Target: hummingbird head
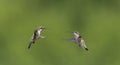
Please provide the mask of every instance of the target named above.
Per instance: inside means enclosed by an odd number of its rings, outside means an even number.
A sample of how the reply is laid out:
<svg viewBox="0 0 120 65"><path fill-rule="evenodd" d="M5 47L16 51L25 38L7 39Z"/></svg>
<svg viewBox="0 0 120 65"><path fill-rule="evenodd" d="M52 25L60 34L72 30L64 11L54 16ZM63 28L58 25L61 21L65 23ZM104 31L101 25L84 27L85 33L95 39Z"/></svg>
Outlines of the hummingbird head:
<svg viewBox="0 0 120 65"><path fill-rule="evenodd" d="M45 28L41 26L37 29L39 32L40 32L44 30Z"/></svg>
<svg viewBox="0 0 120 65"><path fill-rule="evenodd" d="M79 37L79 32L73 32L74 36Z"/></svg>
<svg viewBox="0 0 120 65"><path fill-rule="evenodd" d="M39 29L43 29L41 30L46 29L42 26L40 26Z"/></svg>

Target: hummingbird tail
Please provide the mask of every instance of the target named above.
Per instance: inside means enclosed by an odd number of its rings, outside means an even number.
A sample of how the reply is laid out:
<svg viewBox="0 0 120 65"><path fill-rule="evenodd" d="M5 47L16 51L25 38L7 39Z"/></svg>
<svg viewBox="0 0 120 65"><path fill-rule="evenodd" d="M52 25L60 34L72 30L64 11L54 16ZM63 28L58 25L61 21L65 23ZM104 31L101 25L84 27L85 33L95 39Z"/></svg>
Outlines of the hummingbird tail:
<svg viewBox="0 0 120 65"><path fill-rule="evenodd" d="M88 48L85 48L86 51L88 51Z"/></svg>
<svg viewBox="0 0 120 65"><path fill-rule="evenodd" d="M35 42L36 41L31 42L34 44Z"/></svg>
<svg viewBox="0 0 120 65"><path fill-rule="evenodd" d="M33 43L29 43L28 48L29 50L30 48L32 44Z"/></svg>

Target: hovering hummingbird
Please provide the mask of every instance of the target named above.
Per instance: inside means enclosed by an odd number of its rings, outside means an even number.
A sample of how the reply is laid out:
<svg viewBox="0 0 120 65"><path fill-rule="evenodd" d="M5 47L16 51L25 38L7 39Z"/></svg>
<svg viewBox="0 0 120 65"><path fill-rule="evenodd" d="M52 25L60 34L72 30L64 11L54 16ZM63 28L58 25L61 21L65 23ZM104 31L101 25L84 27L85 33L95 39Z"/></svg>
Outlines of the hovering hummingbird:
<svg viewBox="0 0 120 65"><path fill-rule="evenodd" d="M46 29L44 27L40 26L39 28L35 30L32 37L28 46L28 49L30 49L31 45L35 43L36 40L40 38L44 38L44 36L41 36L41 31L42 33L43 29Z"/></svg>
<svg viewBox="0 0 120 65"><path fill-rule="evenodd" d="M82 37L79 33L80 32L73 32L74 36L74 38L72 39L70 39L70 41L75 42L80 46L87 51L88 51L88 50L87 46L86 46L84 41Z"/></svg>

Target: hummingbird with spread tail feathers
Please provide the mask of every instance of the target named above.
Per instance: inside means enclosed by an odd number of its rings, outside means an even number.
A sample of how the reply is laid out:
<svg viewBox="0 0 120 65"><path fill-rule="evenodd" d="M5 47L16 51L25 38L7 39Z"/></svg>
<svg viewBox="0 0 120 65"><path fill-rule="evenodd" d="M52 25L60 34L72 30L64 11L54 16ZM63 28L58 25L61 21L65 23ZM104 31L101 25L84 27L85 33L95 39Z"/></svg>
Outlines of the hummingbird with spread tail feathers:
<svg viewBox="0 0 120 65"><path fill-rule="evenodd" d="M70 39L70 41L75 42L80 46L87 51L88 51L88 49L85 43L85 42L79 32L73 32L74 36L74 38Z"/></svg>
<svg viewBox="0 0 120 65"><path fill-rule="evenodd" d="M34 44L35 44L35 42L37 39L44 38L44 36L41 36L41 33L45 28L41 26L39 28L35 30L31 39L30 38L30 42L28 46L28 49L30 49L31 45Z"/></svg>

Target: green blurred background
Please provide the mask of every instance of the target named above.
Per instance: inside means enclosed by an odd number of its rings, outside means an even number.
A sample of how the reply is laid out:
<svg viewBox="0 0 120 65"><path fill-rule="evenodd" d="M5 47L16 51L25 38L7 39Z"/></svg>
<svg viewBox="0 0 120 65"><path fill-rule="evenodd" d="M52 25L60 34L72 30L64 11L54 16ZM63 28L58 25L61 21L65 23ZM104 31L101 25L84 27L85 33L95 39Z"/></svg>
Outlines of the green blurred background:
<svg viewBox="0 0 120 65"><path fill-rule="evenodd" d="M120 50L119 52L120 46L119 41L120 33L120 0L0 0L0 65L120 65ZM75 31L79 31L85 40L86 44L89 48L89 52L86 51L79 47L75 44L71 42L67 42L66 39L74 37L73 36L72 32ZM31 49L29 51L27 48L29 41L34 30L40 26L40 25L44 26L47 30L44 30L42 34L45 38L36 41L36 44L32 45Z"/></svg>

